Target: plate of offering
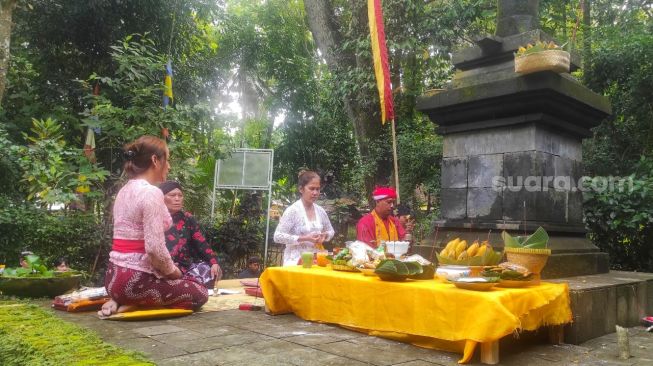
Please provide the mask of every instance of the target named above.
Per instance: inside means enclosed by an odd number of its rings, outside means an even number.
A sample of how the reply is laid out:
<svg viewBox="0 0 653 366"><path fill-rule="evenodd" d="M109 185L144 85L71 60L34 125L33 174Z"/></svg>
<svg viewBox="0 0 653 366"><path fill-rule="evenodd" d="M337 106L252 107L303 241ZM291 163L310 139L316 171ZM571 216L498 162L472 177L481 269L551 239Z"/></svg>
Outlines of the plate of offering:
<svg viewBox="0 0 653 366"><path fill-rule="evenodd" d="M452 281L455 286L462 289L480 291L488 291L499 283L499 279L495 277L490 278L484 277L464 277L456 280Z"/></svg>
<svg viewBox="0 0 653 366"><path fill-rule="evenodd" d="M502 279L499 283L498 287L513 288L519 288L539 285L540 283L539 279L525 280L506 280Z"/></svg>
<svg viewBox="0 0 653 366"><path fill-rule="evenodd" d="M456 280L460 278L467 277L471 276L471 271L469 267L465 266L445 265L438 267L435 272L436 276L444 279L451 282Z"/></svg>
<svg viewBox="0 0 653 366"><path fill-rule="evenodd" d="M539 276L534 274L524 267L520 265L508 262L505 262L498 265L499 266L486 267L481 274L482 276L493 277L499 277L500 281L499 286L502 287L516 288L539 285L540 281Z"/></svg>
<svg viewBox="0 0 653 366"><path fill-rule="evenodd" d="M363 275L368 276L376 276L375 272L375 268L358 268L359 271L363 273Z"/></svg>

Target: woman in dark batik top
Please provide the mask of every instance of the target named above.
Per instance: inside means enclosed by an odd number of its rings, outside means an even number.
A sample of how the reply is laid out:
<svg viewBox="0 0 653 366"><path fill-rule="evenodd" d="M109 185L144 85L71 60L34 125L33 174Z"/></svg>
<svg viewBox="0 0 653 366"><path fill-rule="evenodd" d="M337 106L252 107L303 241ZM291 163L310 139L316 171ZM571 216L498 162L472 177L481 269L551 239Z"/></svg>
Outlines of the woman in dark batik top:
<svg viewBox="0 0 653 366"><path fill-rule="evenodd" d="M216 254L211 248L200 231L198 223L193 215L183 210L183 194L180 184L175 181L166 181L159 186L164 195L164 200L173 220L173 224L165 234L167 247L174 262L183 274L196 277L208 287L212 288L214 280L219 280L222 276L222 272L217 260Z"/></svg>

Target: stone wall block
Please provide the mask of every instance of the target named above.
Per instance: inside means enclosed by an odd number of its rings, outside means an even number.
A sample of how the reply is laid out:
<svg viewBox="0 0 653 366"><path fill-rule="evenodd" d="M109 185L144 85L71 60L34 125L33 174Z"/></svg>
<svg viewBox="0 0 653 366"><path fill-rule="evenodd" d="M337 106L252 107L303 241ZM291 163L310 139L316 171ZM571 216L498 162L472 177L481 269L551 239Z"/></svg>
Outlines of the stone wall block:
<svg viewBox="0 0 653 366"><path fill-rule="evenodd" d="M535 204L536 210L535 220L551 222L565 222L567 218L568 212L566 212L567 196L567 192L547 188L546 191L535 192L536 196Z"/></svg>
<svg viewBox="0 0 653 366"><path fill-rule="evenodd" d="M467 165L468 161L467 158L444 158L442 162L441 179L442 189L458 188L467 188Z"/></svg>
<svg viewBox="0 0 653 366"><path fill-rule="evenodd" d="M537 208L536 204L537 200L538 192L529 192L522 187L521 189L517 190L506 187L502 193L502 203L503 219L513 221L521 221L523 220L532 221L537 219Z"/></svg>
<svg viewBox="0 0 653 366"><path fill-rule="evenodd" d="M468 186L475 188L488 188L493 187L493 180L497 177L503 177L503 154L490 154L488 155L480 155L470 156L468 162Z"/></svg>
<svg viewBox="0 0 653 366"><path fill-rule="evenodd" d="M467 188L441 188L441 199L443 203L441 209L442 216L446 219L462 219L466 218L467 212Z"/></svg>
<svg viewBox="0 0 653 366"><path fill-rule="evenodd" d="M485 220L502 220L502 201L501 192L491 188L469 188L467 198L467 217L474 219Z"/></svg>

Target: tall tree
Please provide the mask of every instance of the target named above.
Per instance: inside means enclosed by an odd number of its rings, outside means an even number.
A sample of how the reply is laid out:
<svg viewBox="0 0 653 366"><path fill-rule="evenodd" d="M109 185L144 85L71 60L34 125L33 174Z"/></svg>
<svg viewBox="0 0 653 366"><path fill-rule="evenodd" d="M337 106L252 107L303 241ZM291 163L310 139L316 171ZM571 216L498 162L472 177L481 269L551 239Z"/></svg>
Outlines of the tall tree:
<svg viewBox="0 0 653 366"><path fill-rule="evenodd" d="M348 80L357 69L367 69L372 76L371 61L369 53L353 47L347 48L342 46L346 41L350 44L365 38L367 34L367 15L366 2L360 1L351 5L351 15L348 20L344 16L336 14L336 8L331 0L305 0L304 4L308 18L308 23L315 41L332 73L344 81ZM360 154L363 161L372 163L371 170L365 177L365 187L368 194L372 191L375 184L386 179L389 175L391 164L389 151L373 149L370 142L380 140L383 132L378 112L378 104L369 102L375 99L372 94L373 88L360 87L344 89L342 95L344 106L347 114L353 125ZM351 32L348 37L342 33L341 26L343 21L348 21L347 27ZM365 42L360 42L364 47L369 44Z"/></svg>
<svg viewBox="0 0 653 366"><path fill-rule="evenodd" d="M16 0L0 0L0 106L2 103L6 83L7 71L9 65L10 51L10 45L12 26L12 19L13 11L16 5Z"/></svg>

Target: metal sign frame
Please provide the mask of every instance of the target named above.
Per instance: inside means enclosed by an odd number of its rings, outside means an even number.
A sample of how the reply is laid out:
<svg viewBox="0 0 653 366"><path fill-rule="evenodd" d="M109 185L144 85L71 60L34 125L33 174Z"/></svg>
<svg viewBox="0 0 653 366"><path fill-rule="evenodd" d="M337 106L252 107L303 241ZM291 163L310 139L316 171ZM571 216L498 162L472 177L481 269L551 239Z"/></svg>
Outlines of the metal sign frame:
<svg viewBox="0 0 653 366"><path fill-rule="evenodd" d="M243 153L243 160L240 180L241 184L221 184L219 180L224 158L216 161L214 173L214 182L212 194L211 219L214 220L215 214L216 192L219 189L231 189L263 191L268 190L268 198L266 216L266 225L264 253L264 268L267 268L268 246L268 237L270 218L271 197L273 164L274 160L274 149L256 149L241 148L232 150L232 154L237 153ZM267 180L265 185L245 184L245 178L247 175L247 155L268 155L269 161L267 176Z"/></svg>

